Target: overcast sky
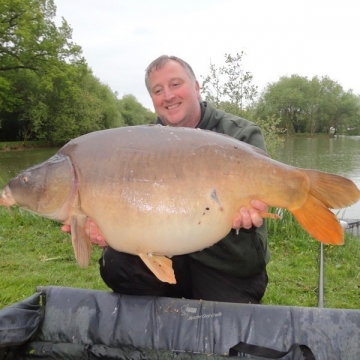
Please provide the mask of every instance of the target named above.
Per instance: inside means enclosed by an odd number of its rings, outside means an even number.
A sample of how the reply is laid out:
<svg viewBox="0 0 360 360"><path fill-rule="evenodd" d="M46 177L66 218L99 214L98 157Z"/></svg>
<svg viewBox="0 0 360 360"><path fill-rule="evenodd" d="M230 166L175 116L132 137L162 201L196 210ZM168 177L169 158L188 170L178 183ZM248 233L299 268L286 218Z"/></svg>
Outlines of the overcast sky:
<svg viewBox="0 0 360 360"><path fill-rule="evenodd" d="M246 0L55 0L58 18L64 17L73 30L73 41L82 47L84 56L96 77L106 84L121 97L127 93L133 94L145 107L153 110L152 104L144 84L144 72L148 64L157 57L163 54L180 56L190 64L201 82L200 75L208 75L210 60L218 66L224 65L224 53L235 54L242 51L246 53L243 63L244 69L251 72L254 78L254 83L261 90L270 82L278 81L280 76L296 74L310 78L314 76L328 76L342 85L345 90L352 89L356 94L360 94L360 37L359 0Z"/></svg>

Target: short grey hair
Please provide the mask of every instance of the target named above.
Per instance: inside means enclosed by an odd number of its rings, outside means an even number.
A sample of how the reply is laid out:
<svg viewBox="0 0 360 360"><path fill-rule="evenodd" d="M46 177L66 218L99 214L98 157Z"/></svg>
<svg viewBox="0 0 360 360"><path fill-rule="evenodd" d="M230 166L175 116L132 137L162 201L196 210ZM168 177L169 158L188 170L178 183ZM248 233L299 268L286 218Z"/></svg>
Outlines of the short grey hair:
<svg viewBox="0 0 360 360"><path fill-rule="evenodd" d="M181 66L183 66L186 71L190 77L194 82L196 81L196 77L194 72L190 65L185 61L175 56L162 55L150 63L150 64L146 69L145 76L145 80L146 88L150 94L150 90L149 77L152 70L158 70L163 68L165 64L169 62L170 61L174 61L178 62Z"/></svg>

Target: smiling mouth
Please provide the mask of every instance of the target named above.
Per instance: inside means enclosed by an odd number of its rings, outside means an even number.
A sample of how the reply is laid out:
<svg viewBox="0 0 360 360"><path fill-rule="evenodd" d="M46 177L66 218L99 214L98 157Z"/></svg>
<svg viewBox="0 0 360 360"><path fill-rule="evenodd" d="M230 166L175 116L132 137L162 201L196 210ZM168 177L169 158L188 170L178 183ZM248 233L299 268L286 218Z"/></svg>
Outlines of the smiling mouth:
<svg viewBox="0 0 360 360"><path fill-rule="evenodd" d="M166 107L167 110L171 110L176 108L181 105L179 104L181 103L175 103L177 104L170 105Z"/></svg>

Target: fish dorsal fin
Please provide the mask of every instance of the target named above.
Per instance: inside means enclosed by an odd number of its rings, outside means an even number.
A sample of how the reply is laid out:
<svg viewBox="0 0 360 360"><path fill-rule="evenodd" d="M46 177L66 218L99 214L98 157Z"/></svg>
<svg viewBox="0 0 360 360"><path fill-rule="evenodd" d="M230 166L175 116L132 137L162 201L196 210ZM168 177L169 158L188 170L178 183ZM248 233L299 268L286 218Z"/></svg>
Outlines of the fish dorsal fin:
<svg viewBox="0 0 360 360"><path fill-rule="evenodd" d="M140 253L139 256L148 267L160 281L167 282L171 284L175 284L176 280L172 266L172 261L168 258L164 256L158 256L150 254Z"/></svg>
<svg viewBox="0 0 360 360"><path fill-rule="evenodd" d="M70 219L71 219L71 231L72 243L76 259L80 266L81 267L86 267L89 265L91 254L92 248L91 241L88 235L85 230L85 226L87 218L86 215L72 215Z"/></svg>

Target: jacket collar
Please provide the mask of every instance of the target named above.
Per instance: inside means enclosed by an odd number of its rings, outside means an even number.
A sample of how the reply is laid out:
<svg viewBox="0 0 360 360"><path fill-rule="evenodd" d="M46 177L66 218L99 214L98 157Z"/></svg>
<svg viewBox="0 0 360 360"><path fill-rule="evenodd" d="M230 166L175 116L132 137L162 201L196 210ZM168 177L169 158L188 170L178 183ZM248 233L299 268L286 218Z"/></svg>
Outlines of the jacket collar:
<svg viewBox="0 0 360 360"><path fill-rule="evenodd" d="M213 106L205 101L200 101L201 113L201 117L199 122L196 128L203 129L211 130L215 127L216 127L219 122L223 116L224 112L220 110L215 109ZM156 123L159 124L164 125L158 116Z"/></svg>

